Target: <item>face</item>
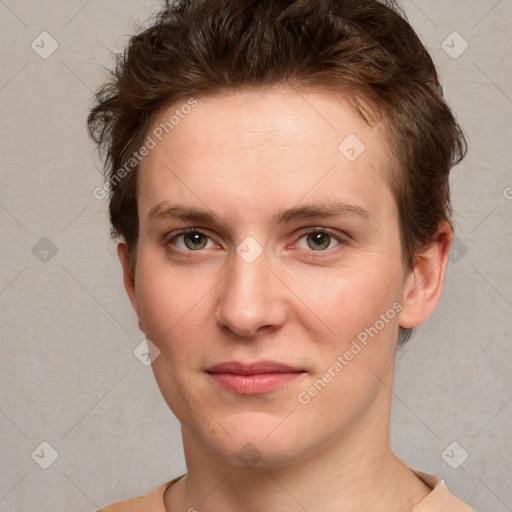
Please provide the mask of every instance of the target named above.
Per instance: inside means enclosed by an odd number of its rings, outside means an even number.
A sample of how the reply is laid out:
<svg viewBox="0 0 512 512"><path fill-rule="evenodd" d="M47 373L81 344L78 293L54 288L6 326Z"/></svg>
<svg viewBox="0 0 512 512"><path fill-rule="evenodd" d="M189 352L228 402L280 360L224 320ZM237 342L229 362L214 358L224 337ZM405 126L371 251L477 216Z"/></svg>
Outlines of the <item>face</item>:
<svg viewBox="0 0 512 512"><path fill-rule="evenodd" d="M135 280L130 279L125 247L120 246L120 256L125 268L125 283L143 331L160 352L153 364L154 375L165 400L182 425L184 438L219 458L240 465L249 442L262 465L282 465L305 458L356 429L376 428L384 419L400 323L406 328L411 309L409 292L416 278L402 266L399 227L396 205L386 179L385 139L379 125L370 128L342 97L326 92L297 92L282 88L269 91L246 90L204 97L160 140L141 163L138 186L139 234ZM232 368L211 372L214 365L235 361L246 365L268 361L251 376ZM161 112L153 129L168 121L181 103ZM291 367L284 373L269 365L269 361Z"/></svg>

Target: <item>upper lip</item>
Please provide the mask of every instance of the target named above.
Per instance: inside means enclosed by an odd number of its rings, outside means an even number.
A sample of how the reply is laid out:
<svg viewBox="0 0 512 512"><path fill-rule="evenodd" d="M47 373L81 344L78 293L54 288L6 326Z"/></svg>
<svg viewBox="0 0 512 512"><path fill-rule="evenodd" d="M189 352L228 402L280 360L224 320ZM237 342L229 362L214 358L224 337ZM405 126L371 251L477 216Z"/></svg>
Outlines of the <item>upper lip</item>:
<svg viewBox="0 0 512 512"><path fill-rule="evenodd" d="M269 360L261 360L250 363L244 363L236 361L229 361L216 364L206 369L206 372L211 373L230 373L244 375L252 375L266 373L283 373L302 372L303 370L281 363Z"/></svg>

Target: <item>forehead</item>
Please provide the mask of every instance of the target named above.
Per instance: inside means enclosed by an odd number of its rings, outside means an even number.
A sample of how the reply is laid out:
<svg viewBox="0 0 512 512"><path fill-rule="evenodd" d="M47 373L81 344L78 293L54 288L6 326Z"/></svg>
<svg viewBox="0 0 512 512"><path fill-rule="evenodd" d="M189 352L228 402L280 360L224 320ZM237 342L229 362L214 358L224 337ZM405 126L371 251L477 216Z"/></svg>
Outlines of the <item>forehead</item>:
<svg viewBox="0 0 512 512"><path fill-rule="evenodd" d="M148 133L157 144L141 162L139 180L139 212L147 215L160 203L187 198L193 206L221 211L228 215L235 205L238 211L245 204L248 210L273 213L282 206L314 201L360 203L361 208L378 210L391 196L385 177L387 163L384 138L380 123L371 127L343 96L327 91L297 91L284 87L269 90L247 89L196 98L194 108L183 107L190 104L187 97L160 111Z"/></svg>

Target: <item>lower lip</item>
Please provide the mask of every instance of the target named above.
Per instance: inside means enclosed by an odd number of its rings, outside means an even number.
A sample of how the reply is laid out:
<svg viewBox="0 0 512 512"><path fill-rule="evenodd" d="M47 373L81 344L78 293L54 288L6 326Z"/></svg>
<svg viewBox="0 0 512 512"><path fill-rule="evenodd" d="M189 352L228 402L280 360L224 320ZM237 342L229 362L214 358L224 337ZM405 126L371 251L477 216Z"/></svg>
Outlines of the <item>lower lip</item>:
<svg viewBox="0 0 512 512"><path fill-rule="evenodd" d="M211 373L210 375L224 388L240 394L260 394L268 392L278 388L292 381L305 372L279 373L266 373L251 375L245 375L229 373Z"/></svg>

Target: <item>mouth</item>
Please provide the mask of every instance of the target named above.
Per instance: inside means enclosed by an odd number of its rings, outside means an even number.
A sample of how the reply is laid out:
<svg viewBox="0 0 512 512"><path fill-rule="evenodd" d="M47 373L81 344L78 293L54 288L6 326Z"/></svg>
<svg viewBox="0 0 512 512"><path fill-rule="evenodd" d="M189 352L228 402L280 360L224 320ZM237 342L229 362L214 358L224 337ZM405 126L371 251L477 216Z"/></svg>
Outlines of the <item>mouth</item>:
<svg viewBox="0 0 512 512"><path fill-rule="evenodd" d="M288 383L296 379L307 372L305 370L289 366L275 361L264 360L251 363L243 363L235 361L231 361L217 364L208 368L206 371L218 385L227 390L240 394L261 394L269 392L283 386Z"/></svg>

